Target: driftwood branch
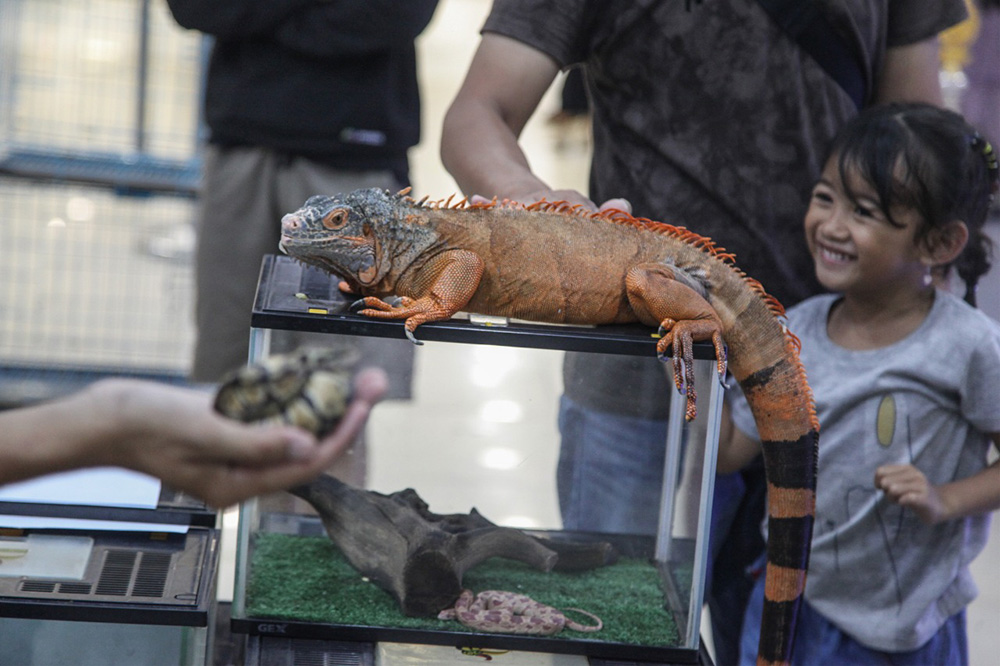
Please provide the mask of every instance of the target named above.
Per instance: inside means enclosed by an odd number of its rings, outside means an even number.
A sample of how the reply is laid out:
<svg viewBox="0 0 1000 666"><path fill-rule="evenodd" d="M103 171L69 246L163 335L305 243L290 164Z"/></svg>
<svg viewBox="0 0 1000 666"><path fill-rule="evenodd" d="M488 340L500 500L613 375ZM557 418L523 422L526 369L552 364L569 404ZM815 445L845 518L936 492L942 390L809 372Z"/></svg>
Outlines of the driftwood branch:
<svg viewBox="0 0 1000 666"><path fill-rule="evenodd" d="M492 557L501 557L521 561L541 571L587 569L612 563L617 556L612 546L606 543L575 543L532 536L519 530L495 525L473 509L469 514L434 514L414 490L408 489L388 495L358 489L329 476L325 476L290 491L310 503L320 515L328 535L356 569L393 595L404 614L412 616L433 616L453 604L461 592L463 575L468 569Z"/></svg>

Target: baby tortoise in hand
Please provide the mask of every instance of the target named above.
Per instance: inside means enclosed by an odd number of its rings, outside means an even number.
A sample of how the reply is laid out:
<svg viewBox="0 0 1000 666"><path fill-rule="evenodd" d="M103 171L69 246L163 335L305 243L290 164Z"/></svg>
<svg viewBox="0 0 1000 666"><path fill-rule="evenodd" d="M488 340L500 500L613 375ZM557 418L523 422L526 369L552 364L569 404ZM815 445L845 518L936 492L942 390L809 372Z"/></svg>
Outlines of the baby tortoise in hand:
<svg viewBox="0 0 1000 666"><path fill-rule="evenodd" d="M301 427L321 437L332 431L343 415L351 398L351 375L342 352L320 348L303 348L291 353L275 355L232 372L223 381L218 390L214 405L215 410L228 417L245 422L284 423Z"/></svg>

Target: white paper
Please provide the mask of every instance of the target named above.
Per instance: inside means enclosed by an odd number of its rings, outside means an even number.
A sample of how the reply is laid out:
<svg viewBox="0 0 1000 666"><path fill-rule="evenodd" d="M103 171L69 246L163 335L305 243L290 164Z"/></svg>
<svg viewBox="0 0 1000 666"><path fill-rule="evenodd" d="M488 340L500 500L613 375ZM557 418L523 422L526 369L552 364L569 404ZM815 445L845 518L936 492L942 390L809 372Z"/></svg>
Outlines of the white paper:
<svg viewBox="0 0 1000 666"><path fill-rule="evenodd" d="M168 523L149 523L118 521L105 521L99 520L13 515L0 515L0 527L19 529L61 529L85 531L120 531L165 533L178 534L188 532L188 526Z"/></svg>
<svg viewBox="0 0 1000 666"><path fill-rule="evenodd" d="M127 508L157 509L162 483L154 477L121 468L103 467L54 474L0 487L0 501ZM0 515L0 527L27 529L59 529L185 533L188 526L156 523L145 523L21 515Z"/></svg>
<svg viewBox="0 0 1000 666"><path fill-rule="evenodd" d="M80 470L49 475L0 487L0 501L39 503L63 505L85 505L153 509L157 507L160 494L161 482L154 477L121 468L106 467Z"/></svg>

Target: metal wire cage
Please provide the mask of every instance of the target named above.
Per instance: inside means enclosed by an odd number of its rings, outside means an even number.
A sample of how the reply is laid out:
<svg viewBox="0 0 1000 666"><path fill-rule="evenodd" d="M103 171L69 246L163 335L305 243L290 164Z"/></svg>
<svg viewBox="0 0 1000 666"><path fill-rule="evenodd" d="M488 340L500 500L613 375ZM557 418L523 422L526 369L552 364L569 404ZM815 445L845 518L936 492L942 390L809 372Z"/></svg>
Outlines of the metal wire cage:
<svg viewBox="0 0 1000 666"><path fill-rule="evenodd" d="M0 0L0 140L5 171L31 175L96 178L103 183L116 178L122 183L136 181L143 170L162 170L159 183L148 174L147 187L189 187L195 184L199 138L200 72L205 53L200 35L179 29L162 0Z"/></svg>
<svg viewBox="0 0 1000 666"><path fill-rule="evenodd" d="M0 0L0 372L86 368L98 373L139 373L180 376L186 373L193 339L191 310L194 198L200 173L201 80L206 51L201 35L177 27L163 0Z"/></svg>

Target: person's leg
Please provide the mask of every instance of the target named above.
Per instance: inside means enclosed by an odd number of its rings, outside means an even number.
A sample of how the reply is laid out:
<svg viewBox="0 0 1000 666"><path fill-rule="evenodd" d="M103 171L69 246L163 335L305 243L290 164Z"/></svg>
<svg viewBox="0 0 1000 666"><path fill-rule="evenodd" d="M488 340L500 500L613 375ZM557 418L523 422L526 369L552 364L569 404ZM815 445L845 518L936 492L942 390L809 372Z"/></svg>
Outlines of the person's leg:
<svg viewBox="0 0 1000 666"><path fill-rule="evenodd" d="M792 659L792 666L811 666L817 664L839 664L857 666L968 666L968 652L964 610L950 618L927 644L914 651L898 653L884 652L867 647L846 634L813 608L808 602L803 601L796 628ZM740 666L751 666L755 663L764 595L764 581L762 576L755 584L748 601L741 640Z"/></svg>
<svg viewBox="0 0 1000 666"><path fill-rule="evenodd" d="M755 666L758 649L764 597L764 579L762 574L754 583L747 601L746 609L742 624L740 643L739 666ZM729 666L720 662L719 666Z"/></svg>
<svg viewBox="0 0 1000 666"><path fill-rule="evenodd" d="M199 198L199 218L195 259L195 299L196 339L192 376L195 381L216 382L227 372L247 364L250 317L263 254L276 250L278 234L269 224L274 206L271 198L275 173L274 158L265 151L249 148L221 148L209 145L206 149L203 184Z"/></svg>
<svg viewBox="0 0 1000 666"><path fill-rule="evenodd" d="M969 666L969 656L966 620L966 613L964 609L949 618L928 642L916 650L909 652L891 654L888 662L895 666L922 666L928 664L947 666Z"/></svg>
<svg viewBox="0 0 1000 666"><path fill-rule="evenodd" d="M964 612L960 612L948 620L926 644L915 650L906 652L886 652L865 646L846 634L806 605L804 626L796 632L796 645L793 657L793 666L806 666L812 664L845 664L861 666L968 666L968 657Z"/></svg>
<svg viewBox="0 0 1000 666"><path fill-rule="evenodd" d="M762 465L759 461L738 473L717 476L713 503L712 530L710 534L710 578L706 586L706 600L710 611L717 664L732 664L737 662L740 649L741 623L753 583L748 572L763 555L765 546L761 530L766 504L766 481Z"/></svg>
<svg viewBox="0 0 1000 666"><path fill-rule="evenodd" d="M817 664L832 664L858 666L889 663L882 656L873 661L867 661L875 654L868 650L868 654L854 650L855 646L862 647L813 609L807 602L803 600L797 621L791 662L793 666L813 666ZM765 578L762 573L755 582L749 597L743 623L740 647L740 666L753 666L756 662L764 601ZM762 559L757 563L763 573L764 563Z"/></svg>
<svg viewBox="0 0 1000 666"><path fill-rule="evenodd" d="M395 175L389 170L350 170L331 167L302 157L292 159L281 169L278 182L277 201L283 213L292 212L302 206L308 198L317 195L333 196L339 194L346 194L355 190L365 188L382 188L394 193L402 187ZM280 216L275 222L280 225Z"/></svg>
<svg viewBox="0 0 1000 666"><path fill-rule="evenodd" d="M812 666L818 664L850 664L887 663L883 660L878 662L856 661L861 656L847 653L853 641L803 600L796 625L792 657L792 666ZM752 666L756 663L763 613L765 582L764 571L767 561L762 557L755 564L753 569L760 572L754 583L748 599L744 617L740 643L740 666Z"/></svg>
<svg viewBox="0 0 1000 666"><path fill-rule="evenodd" d="M557 474L560 505L564 529L613 533L656 534L661 499L666 435L666 422L617 415L584 408L563 395L560 404L559 425L562 439Z"/></svg>

